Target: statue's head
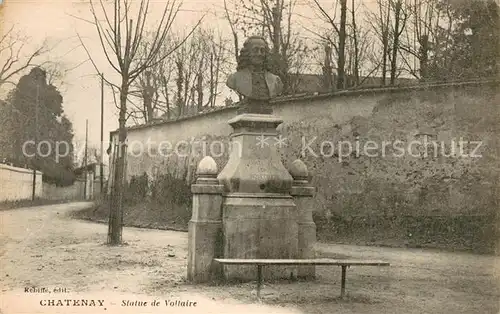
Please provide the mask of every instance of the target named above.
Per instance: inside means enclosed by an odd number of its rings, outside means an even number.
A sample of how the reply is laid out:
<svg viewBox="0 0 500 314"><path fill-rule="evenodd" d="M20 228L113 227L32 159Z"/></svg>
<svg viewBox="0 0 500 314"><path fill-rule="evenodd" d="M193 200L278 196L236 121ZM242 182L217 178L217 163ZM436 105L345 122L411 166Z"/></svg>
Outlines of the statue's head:
<svg viewBox="0 0 500 314"><path fill-rule="evenodd" d="M251 36L245 41L238 57L238 63L237 70L239 70L252 66L264 69L269 71L269 61L270 51L266 41L263 36Z"/></svg>

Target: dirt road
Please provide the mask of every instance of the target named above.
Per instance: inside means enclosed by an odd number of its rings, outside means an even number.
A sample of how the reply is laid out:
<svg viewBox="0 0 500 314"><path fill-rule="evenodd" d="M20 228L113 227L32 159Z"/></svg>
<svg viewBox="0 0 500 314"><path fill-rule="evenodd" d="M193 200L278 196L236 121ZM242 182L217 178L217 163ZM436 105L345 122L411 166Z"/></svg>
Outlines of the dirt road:
<svg viewBox="0 0 500 314"><path fill-rule="evenodd" d="M1 313L254 313L479 313L498 313L500 297L498 261L495 257L466 254L456 254L427 251L318 244L318 254L322 256L383 259L390 261L392 266L388 268L353 268L349 270L347 284L348 300L338 300L340 270L336 268L318 266L316 282L286 282L265 284L262 304L256 301L253 289L254 283L226 286L191 285L185 284L187 245L187 234L180 232L124 228L125 247L109 247L105 245L107 226L71 219L69 212L91 205L87 203L72 203L14 210L0 212L0 285L2 292L0 303ZM175 253L172 258L167 253Z"/></svg>

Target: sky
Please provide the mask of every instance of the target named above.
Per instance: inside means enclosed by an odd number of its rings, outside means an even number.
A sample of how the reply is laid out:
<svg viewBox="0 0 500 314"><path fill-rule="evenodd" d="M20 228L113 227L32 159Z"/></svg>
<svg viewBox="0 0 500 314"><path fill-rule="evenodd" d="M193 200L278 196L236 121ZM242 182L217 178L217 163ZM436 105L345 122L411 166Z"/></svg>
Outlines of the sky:
<svg viewBox="0 0 500 314"><path fill-rule="evenodd" d="M100 148L100 111L101 101L100 80L92 63L88 61L88 56L78 40L77 34L79 34L97 66L106 78L114 82L118 82L118 77L108 63L103 53L95 26L89 22L92 18L88 0L4 0L0 7L0 34L12 24L30 39L23 51L28 52L32 51L45 41L54 49L42 60L57 62L65 72L62 82L55 82L64 98L63 106L65 113L72 122L74 127L76 149L83 147L85 139L86 120L88 120L89 145L96 148ZM204 15L204 22L213 27L217 27L229 35L230 30L223 14L223 0L184 0L180 11L173 26L174 30L183 30L190 29ZM114 104L111 90L106 87L104 98L104 150L108 147L109 132L118 128L118 111ZM166 1L160 0L150 0L151 12L149 25L153 25L160 17ZM305 17L315 17L308 4L313 0L298 0L296 12ZM372 6L375 0L355 0L358 4L362 3L366 6ZM7 90L4 86L0 93L0 98L5 97ZM331 7L332 1L322 0L326 7Z"/></svg>

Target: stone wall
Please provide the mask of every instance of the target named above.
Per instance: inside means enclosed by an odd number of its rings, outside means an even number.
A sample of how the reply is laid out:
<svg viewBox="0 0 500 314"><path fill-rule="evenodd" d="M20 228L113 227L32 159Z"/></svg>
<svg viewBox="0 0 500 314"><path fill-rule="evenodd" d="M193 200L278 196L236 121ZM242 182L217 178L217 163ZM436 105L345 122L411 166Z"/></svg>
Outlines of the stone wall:
<svg viewBox="0 0 500 314"><path fill-rule="evenodd" d="M283 133L291 142L285 153L286 159L290 160L299 155L303 147L300 137L307 136L306 144L316 135L317 139L306 152L304 160L313 174L313 183L318 189L317 206L323 210L352 215L368 214L401 215L429 214L438 215L450 213L476 215L498 207L499 144L500 94L495 86L459 86L452 88L429 89L417 91L413 90L384 94L368 99L361 97L357 99L344 97L345 107L358 106L371 109L368 115L361 109L358 114L336 121L326 113L314 116L305 114L303 121L294 121L283 126ZM348 142L353 146L359 145L361 153L338 157L338 150L332 153L328 144L323 147L323 157L320 144L323 139L337 144L340 140ZM379 148L363 152L363 147L369 140L379 144ZM465 142L462 154L459 147L455 147L456 156L445 157L452 153L453 146L458 146L461 140ZM392 145L399 140L405 152L397 151ZM383 141L391 143L384 151L381 146ZM422 144L407 148L413 140ZM424 145L426 140L428 144L426 151ZM472 152L479 157L471 157Z"/></svg>
<svg viewBox="0 0 500 314"><path fill-rule="evenodd" d="M275 113L286 121L279 127L286 141L281 150L285 165L297 158L301 158L309 168L312 176L312 184L317 188L314 209L324 221L318 221L319 232L324 227L330 233L351 224L350 230L384 230L387 221L395 221L408 226L399 230L410 242L417 235L423 237L420 225L429 225L427 220L440 221L439 225L452 225L449 234L458 234L461 224L457 222L445 222L447 217L459 217L463 220L478 221L477 216L488 217L495 215L499 207L500 94L497 82L438 84L426 86L349 91L326 95L280 99L273 104ZM140 143L168 141L173 149L182 141L205 140L204 149L210 153L210 144L217 140L223 143L224 151L217 150L218 144L213 147L212 155L221 168L227 158L227 137L231 130L226 121L237 114L234 108L226 108L219 111L147 127L137 127L129 130L128 143ZM127 177L147 173L153 181L157 173L166 172L175 173L190 182L195 165L203 156L203 144L181 145L178 152L167 157L139 152L137 144L130 146L127 160ZM353 152L347 156L348 142L353 148ZM475 234L488 232L486 230L474 230ZM415 222L415 217L422 217L422 221ZM271 138L270 145L278 144ZM372 236L377 238L377 232L373 231ZM455 156L449 156L454 148ZM338 150L340 142L343 150ZM433 230L441 228L437 224ZM497 227L489 226L489 231ZM463 148L460 152L460 140Z"/></svg>
<svg viewBox="0 0 500 314"><path fill-rule="evenodd" d="M3 164L0 164L0 201L13 201L27 199L32 199L33 179L33 170L11 166ZM35 186L35 195L39 198L42 194L42 173L37 170Z"/></svg>
<svg viewBox="0 0 500 314"><path fill-rule="evenodd" d="M56 186L56 185L44 182L43 185L43 198L53 200L83 200L84 182L85 181L77 179L72 185L63 187Z"/></svg>
<svg viewBox="0 0 500 314"><path fill-rule="evenodd" d="M60 187L49 183L43 182L43 198L47 199L56 200L84 200L85 183L84 179L79 178L75 180L73 184L69 186ZM87 195L86 199L89 200L98 198L100 194L100 181L94 179L93 175L89 175L87 182L87 187L86 189Z"/></svg>
<svg viewBox="0 0 500 314"><path fill-rule="evenodd" d="M33 170L11 166L4 164L0 164L0 202L7 201L26 200L32 198ZM37 171L35 191L36 197L52 200L83 200L84 184L84 180L77 179L72 185L62 187L42 181L42 173ZM88 199L95 198L100 194L100 181L94 179L93 175L89 177L87 185L88 195Z"/></svg>

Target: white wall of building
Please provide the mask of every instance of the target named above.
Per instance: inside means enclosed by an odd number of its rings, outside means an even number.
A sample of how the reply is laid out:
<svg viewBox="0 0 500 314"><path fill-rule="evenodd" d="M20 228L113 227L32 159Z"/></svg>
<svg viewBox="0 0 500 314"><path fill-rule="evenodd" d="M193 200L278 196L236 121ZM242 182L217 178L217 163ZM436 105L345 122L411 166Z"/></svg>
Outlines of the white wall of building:
<svg viewBox="0 0 500 314"><path fill-rule="evenodd" d="M12 201L26 199L31 199L32 195L33 179L33 170L29 169L15 167L3 164L0 164L0 201ZM37 197L41 197L43 193L42 178L42 173L38 171L36 173L35 194Z"/></svg>

